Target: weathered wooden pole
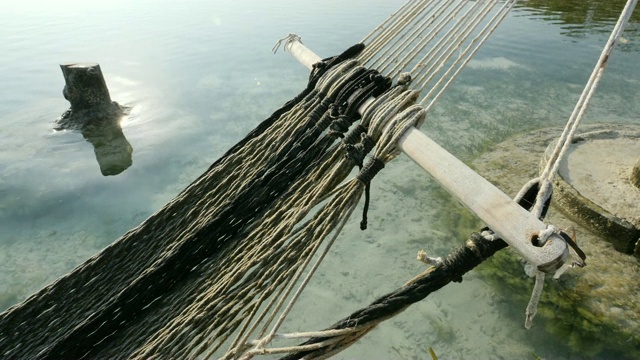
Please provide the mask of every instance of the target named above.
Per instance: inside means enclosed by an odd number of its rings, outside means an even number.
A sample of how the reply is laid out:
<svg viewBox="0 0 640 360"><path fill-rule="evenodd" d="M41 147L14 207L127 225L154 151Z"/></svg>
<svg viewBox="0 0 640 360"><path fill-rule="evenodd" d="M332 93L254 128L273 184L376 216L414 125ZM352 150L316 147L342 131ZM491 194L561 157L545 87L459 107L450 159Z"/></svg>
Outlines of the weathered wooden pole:
<svg viewBox="0 0 640 360"><path fill-rule="evenodd" d="M632 171L630 179L632 184L639 189L640 189L640 157L632 169Z"/></svg>

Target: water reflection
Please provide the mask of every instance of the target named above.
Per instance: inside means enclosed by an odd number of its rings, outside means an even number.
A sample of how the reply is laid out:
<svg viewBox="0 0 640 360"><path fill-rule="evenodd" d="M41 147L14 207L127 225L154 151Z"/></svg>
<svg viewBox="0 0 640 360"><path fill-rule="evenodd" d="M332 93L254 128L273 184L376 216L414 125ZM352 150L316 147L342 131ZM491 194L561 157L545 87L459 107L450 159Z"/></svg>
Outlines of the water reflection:
<svg viewBox="0 0 640 360"><path fill-rule="evenodd" d="M125 107L118 105L114 102L120 110L103 112L99 111L87 111L74 113L70 110L66 112L56 121L55 130L76 130L80 131L85 139L93 145L96 158L100 167L101 172L103 176L117 175L121 173L132 165L132 154L133 150L131 145L126 138L123 132L120 124L122 120L129 112L130 108Z"/></svg>
<svg viewBox="0 0 640 360"><path fill-rule="evenodd" d="M562 34L572 37L582 37L590 33L610 33L611 29L610 25L616 22L627 0L529 0L517 4L516 7L532 12L547 21L560 24L563 30ZM623 36L625 40L621 41L621 50L639 50L640 34L640 11L636 9L632 15Z"/></svg>

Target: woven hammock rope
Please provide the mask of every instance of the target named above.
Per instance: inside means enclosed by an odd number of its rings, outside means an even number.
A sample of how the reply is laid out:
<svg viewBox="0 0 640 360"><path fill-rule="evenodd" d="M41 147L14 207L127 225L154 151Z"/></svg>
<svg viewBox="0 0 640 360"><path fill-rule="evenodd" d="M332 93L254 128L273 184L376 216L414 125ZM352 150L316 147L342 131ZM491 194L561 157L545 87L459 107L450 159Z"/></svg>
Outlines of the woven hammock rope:
<svg viewBox="0 0 640 360"><path fill-rule="evenodd" d="M283 300L270 295L284 291L290 294L325 237L350 215L367 188L374 168L379 169L399 153L394 144L407 126L418 126L424 119L424 110L411 106L418 98L419 81L397 86L389 91L390 79L359 65L375 59L372 52L354 62L364 47L358 44L336 58L328 59L312 73L307 89L268 118L166 206L92 258L25 301L0 314L0 356L14 358L73 359L125 357L189 358L198 356L211 357L223 345L242 350L252 337L265 335L278 310L284 308ZM371 165L365 166L360 176L341 185L354 166L366 164L364 156L377 144ZM430 10L436 2L409 1L413 14ZM372 96L379 98L361 119L357 111L361 103ZM389 41L374 34L370 46L380 46ZM442 67L453 52L448 49L448 57L429 63ZM471 6L470 16L477 16L484 7ZM460 28L455 26L447 35L452 41ZM274 313L259 312L265 303ZM412 17L403 16L408 27ZM308 219L311 210L317 212Z"/></svg>
<svg viewBox="0 0 640 360"><path fill-rule="evenodd" d="M51 359L116 358L250 358L258 354L281 353L288 359L325 358L345 349L380 323L452 281L461 281L461 276L507 244L475 233L461 248L402 287L321 332L279 334L281 322L363 196L368 203L370 182L377 172L400 153L395 144L408 128L420 126L429 110L514 5L515 1L410 0L363 40L340 55L324 60L313 69L306 89L275 112L222 157L171 202L95 256L28 299L0 314L0 357ZM536 202L533 182L515 199L528 207ZM298 346L267 348L273 340L309 339ZM361 115L357 112L370 97L376 98ZM348 179L353 169L359 168L358 176Z"/></svg>

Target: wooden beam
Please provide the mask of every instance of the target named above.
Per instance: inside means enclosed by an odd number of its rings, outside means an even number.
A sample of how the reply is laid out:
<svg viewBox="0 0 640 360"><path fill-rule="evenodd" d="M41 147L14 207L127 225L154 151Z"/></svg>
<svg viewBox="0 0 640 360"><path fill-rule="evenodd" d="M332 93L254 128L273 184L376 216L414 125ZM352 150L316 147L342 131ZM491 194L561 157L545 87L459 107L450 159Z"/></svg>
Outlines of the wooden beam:
<svg viewBox="0 0 640 360"><path fill-rule="evenodd" d="M552 233L543 247L533 245L532 239L540 232L547 229L547 225L513 201L510 197L445 150L418 129L413 127L401 137L398 143L399 148L479 217L482 221L532 265L550 271L557 269L563 262L568 254L567 244L562 237ZM296 39L287 43L287 50L310 70L313 64L321 59ZM372 97L360 108L361 112L373 99Z"/></svg>
<svg viewBox="0 0 640 360"><path fill-rule="evenodd" d="M305 46L299 41L295 40L291 40L286 43L284 47L285 51L287 51L302 64L310 70L312 70L314 64L323 60L319 56Z"/></svg>
<svg viewBox="0 0 640 360"><path fill-rule="evenodd" d="M549 239L543 247L534 246L531 239L541 231L547 229L546 225L529 212L520 206L503 192L444 149L423 133L415 128L411 128L402 137L398 143L399 148L472 211L490 228L533 265L538 266L552 263L562 257L567 247L563 239L557 235Z"/></svg>

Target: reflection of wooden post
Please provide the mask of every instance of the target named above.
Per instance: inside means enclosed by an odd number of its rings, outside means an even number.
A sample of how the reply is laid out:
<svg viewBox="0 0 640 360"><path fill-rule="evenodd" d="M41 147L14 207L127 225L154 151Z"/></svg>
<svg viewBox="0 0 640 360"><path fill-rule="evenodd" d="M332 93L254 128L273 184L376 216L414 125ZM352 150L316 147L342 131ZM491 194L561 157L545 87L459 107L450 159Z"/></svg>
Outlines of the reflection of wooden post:
<svg viewBox="0 0 640 360"><path fill-rule="evenodd" d="M93 124L89 124L81 129L82 134L86 140L92 144L102 175L106 176L119 174L128 168L132 165L132 154L133 150L131 145L127 140L116 118L105 118L96 120Z"/></svg>
<svg viewBox="0 0 640 360"><path fill-rule="evenodd" d="M63 90L64 97L71 103L71 107L73 111L88 109L106 105L111 105L111 99L102 73L99 64L95 63L69 63L60 65L65 79L66 85Z"/></svg>
<svg viewBox="0 0 640 360"><path fill-rule="evenodd" d="M640 158L639 158L632 170L631 178L631 183L640 190Z"/></svg>

